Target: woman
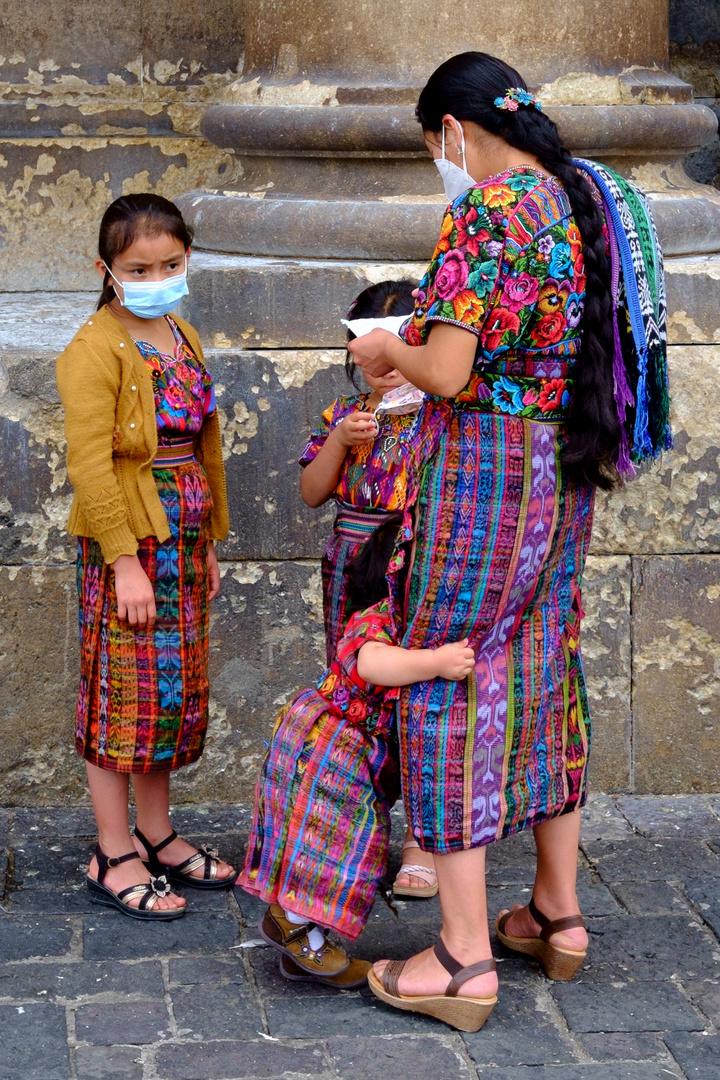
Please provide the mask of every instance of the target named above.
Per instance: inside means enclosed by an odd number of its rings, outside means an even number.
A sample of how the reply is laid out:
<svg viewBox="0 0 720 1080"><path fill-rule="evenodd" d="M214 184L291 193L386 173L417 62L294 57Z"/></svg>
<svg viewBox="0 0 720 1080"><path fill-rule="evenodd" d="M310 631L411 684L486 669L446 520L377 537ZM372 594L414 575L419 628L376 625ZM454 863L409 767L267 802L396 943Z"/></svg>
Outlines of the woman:
<svg viewBox="0 0 720 1080"><path fill-rule="evenodd" d="M376 995L399 1008L430 1013L464 1028L490 1011L471 1004L492 1003L497 987L488 931L484 883L485 845L504 836L532 826L537 846L537 870L531 904L500 915L497 934L506 945L539 958L551 978L571 978L584 959L588 941L575 890L581 807L585 800L590 727L578 635L582 611L579 587L590 537L595 487L610 488L621 470L669 445L663 327L662 266L647 208L638 193L608 170L583 162L581 172L518 73L496 58L473 52L456 56L437 69L420 95L417 115L451 201L432 262L419 288L415 313L403 329L404 342L379 329L349 345L357 363L374 377L393 367L426 393L454 399L454 415L421 487L415 551L407 602L405 647L432 647L467 636L476 652L475 678L455 685L438 679L405 689L399 709L404 794L409 824L422 848L434 852L444 915L439 944L403 963L380 961L369 978ZM617 313L622 279L632 316L642 309L630 337ZM636 222L645 242L634 266L629 238Z"/></svg>

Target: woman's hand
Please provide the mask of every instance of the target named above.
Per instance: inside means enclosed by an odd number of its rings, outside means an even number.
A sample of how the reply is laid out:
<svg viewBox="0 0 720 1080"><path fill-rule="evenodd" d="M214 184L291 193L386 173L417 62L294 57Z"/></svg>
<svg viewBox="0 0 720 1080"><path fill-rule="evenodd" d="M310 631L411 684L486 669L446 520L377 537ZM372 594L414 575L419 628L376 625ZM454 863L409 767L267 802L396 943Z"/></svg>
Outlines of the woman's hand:
<svg viewBox="0 0 720 1080"><path fill-rule="evenodd" d="M394 369L395 365L391 357L390 349L401 340L396 335L387 330L376 328L369 333L350 341L347 347L355 362L364 372L372 377L382 377Z"/></svg>
<svg viewBox="0 0 720 1080"><path fill-rule="evenodd" d="M121 555L111 564L114 572L118 614L120 620L127 620L131 625L152 628L156 619L156 608L153 587L137 556Z"/></svg>
<svg viewBox="0 0 720 1080"><path fill-rule="evenodd" d="M378 425L373 414L366 412L353 412L344 417L334 430L335 438L346 448L365 444L373 441L378 434Z"/></svg>
<svg viewBox="0 0 720 1080"><path fill-rule="evenodd" d="M436 649L434 654L438 667L438 676L452 681L459 681L467 677L475 667L475 654L473 649L469 647L469 639L465 638L461 642L448 643Z"/></svg>
<svg viewBox="0 0 720 1080"><path fill-rule="evenodd" d="M220 574L217 556L213 542L209 541L207 549L208 585L209 585L208 600L211 601L215 599L220 591Z"/></svg>

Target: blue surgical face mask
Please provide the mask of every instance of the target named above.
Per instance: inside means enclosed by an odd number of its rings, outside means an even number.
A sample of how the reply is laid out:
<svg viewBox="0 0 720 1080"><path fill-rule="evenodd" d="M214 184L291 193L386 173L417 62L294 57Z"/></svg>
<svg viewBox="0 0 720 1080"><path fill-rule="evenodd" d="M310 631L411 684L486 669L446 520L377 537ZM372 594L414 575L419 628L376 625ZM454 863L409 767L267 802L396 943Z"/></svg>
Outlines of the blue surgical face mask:
<svg viewBox="0 0 720 1080"><path fill-rule="evenodd" d="M465 141L464 132L461 127L461 149L463 165L462 169L445 158L445 128L443 124L442 133L442 157L435 160L435 164L443 180L444 190L449 202L454 202L457 198L471 187L475 186L476 181L471 177L466 168L465 151Z"/></svg>
<svg viewBox="0 0 720 1080"><path fill-rule="evenodd" d="M189 293L187 282L187 254L185 260L185 268L183 272L161 281L135 281L119 282L106 264L106 269L115 282L123 288L124 298L120 303L139 318L152 319L167 315L175 308L181 299Z"/></svg>

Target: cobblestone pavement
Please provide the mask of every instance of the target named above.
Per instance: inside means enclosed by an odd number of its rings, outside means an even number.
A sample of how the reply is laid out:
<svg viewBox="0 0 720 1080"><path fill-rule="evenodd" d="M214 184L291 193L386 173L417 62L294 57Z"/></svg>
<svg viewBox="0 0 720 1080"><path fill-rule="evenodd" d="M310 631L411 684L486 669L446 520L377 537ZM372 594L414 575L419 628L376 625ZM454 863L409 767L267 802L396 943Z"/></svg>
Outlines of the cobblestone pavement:
<svg viewBox="0 0 720 1080"><path fill-rule="evenodd" d="M367 992L343 993L284 982L270 949L241 946L253 940L260 905L243 894L188 895L190 914L177 922L147 926L89 904L82 877L93 826L89 811L0 810L0 880L6 879L0 923L0 1080L268 1080L281 1077L325 1080L607 1080L720 1080L720 796L647 798L595 796L587 810L581 856L580 897L592 937L588 962L573 984L550 983L537 967L494 946L500 973L500 1001L483 1030L463 1035L431 1020L387 1009ZM433 942L440 921L437 901L388 904L381 896L354 954L370 959L407 956ZM532 836L524 834L493 846L488 855L490 911L528 897L532 873ZM187 838L219 842L224 855L240 860L248 814L225 807L177 808L173 820ZM393 871L400 857L395 843Z"/></svg>

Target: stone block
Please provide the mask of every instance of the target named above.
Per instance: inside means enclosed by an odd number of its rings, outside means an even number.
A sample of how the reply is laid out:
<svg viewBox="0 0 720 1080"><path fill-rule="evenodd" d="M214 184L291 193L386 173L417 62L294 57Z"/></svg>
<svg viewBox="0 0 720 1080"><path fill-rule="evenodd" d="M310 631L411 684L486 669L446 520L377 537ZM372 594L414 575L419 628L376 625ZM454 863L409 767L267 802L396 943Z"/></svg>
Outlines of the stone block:
<svg viewBox="0 0 720 1080"><path fill-rule="evenodd" d="M132 959L168 955L212 954L225 951L237 942L237 921L228 915L217 914L197 915L189 914L181 919L159 924L133 923L119 914L104 914L85 918L83 930L84 958L90 960L113 959Z"/></svg>
<svg viewBox="0 0 720 1080"><path fill-rule="evenodd" d="M0 970L0 998L17 1001L47 995L47 999L70 1003L81 1000L134 996L162 1001L164 994L164 986L160 962L151 961L129 964L114 962L86 962L5 964Z"/></svg>
<svg viewBox="0 0 720 1080"><path fill-rule="evenodd" d="M665 881L654 881L650 882L617 882L613 884L613 891L631 915L650 915L688 913L688 905L677 890Z"/></svg>
<svg viewBox="0 0 720 1080"><path fill-rule="evenodd" d="M77 1080L142 1080L143 1073L142 1060L137 1046L78 1046L75 1053Z"/></svg>
<svg viewBox="0 0 720 1080"><path fill-rule="evenodd" d="M3 1052L2 1071L3 1080L66 1080L70 1072L70 1060L67 1042L67 1030L64 1008L42 1004L29 1004L21 1007L7 1006L0 1007L0 1024L2 1031L2 1048Z"/></svg>
<svg viewBox="0 0 720 1080"><path fill-rule="evenodd" d="M8 913L22 916L35 915L58 915L89 914L96 909L84 884L76 886L59 885L53 889L33 888L10 891L6 903Z"/></svg>
<svg viewBox="0 0 720 1080"><path fill-rule="evenodd" d="M389 1077L411 1077L415 1080L470 1080L468 1067L456 1051L436 1038L420 1037L410 1039L406 1037L388 1038L373 1038L360 1035L350 1039L329 1039L329 1051L338 1076L343 1080L385 1080Z"/></svg>
<svg viewBox="0 0 720 1080"><path fill-rule="evenodd" d="M201 1077L205 1080L233 1080L238 1077L250 1077L262 1080L283 1076L287 1073L314 1076L325 1073L325 1064L322 1051L309 1046L291 1047L257 1040L253 1041L228 1041L197 1043L164 1046L158 1051L156 1061L157 1074L165 1080L196 1080Z"/></svg>
<svg viewBox="0 0 720 1080"><path fill-rule="evenodd" d="M685 885L686 894L701 916L719 939L720 937L720 897L718 893L717 882L710 876L689 881Z"/></svg>
<svg viewBox="0 0 720 1080"><path fill-rule="evenodd" d="M684 1080L680 1074L667 1068L665 1063L635 1062L611 1062L613 1063L526 1067L522 1066L497 1069L492 1071L492 1080L674 1080Z"/></svg>
<svg viewBox="0 0 720 1080"><path fill-rule="evenodd" d="M637 559L634 568L633 601L634 754L636 790L642 793L671 794L698 791L712 791L720 788L720 760L717 753L718 729L716 719L720 705L720 603L716 607L720 577L720 558L715 556L679 555Z"/></svg>
<svg viewBox="0 0 720 1080"><path fill-rule="evenodd" d="M347 993L335 995L324 1000L320 1009L316 998L295 997L270 999L266 1004L267 1023L271 1035L284 1039L315 1038L327 1038L333 1036L384 1035L390 1032L407 1035L438 1031L436 1021L417 1013L401 1012L383 1004L368 991L365 996L358 996Z"/></svg>
<svg viewBox="0 0 720 1080"><path fill-rule="evenodd" d="M685 982L685 989L691 1001L716 1028L720 1023L720 983L715 979L691 980Z"/></svg>
<svg viewBox="0 0 720 1080"><path fill-rule="evenodd" d="M642 835L655 839L682 837L692 837L700 839L720 838L720 818L713 812L711 801L694 796L652 797L619 796L617 806L636 831Z"/></svg>
<svg viewBox="0 0 720 1080"><path fill-rule="evenodd" d="M599 1062L624 1061L643 1061L660 1058L665 1055L665 1048L657 1034L635 1032L629 1033L618 1032L588 1033L580 1036L581 1043L592 1059Z"/></svg>
<svg viewBox="0 0 720 1080"><path fill-rule="evenodd" d="M593 839L610 839L627 840L634 834L628 821L619 810L614 799L607 795L591 791L582 813L581 835L584 840L589 842Z"/></svg>
<svg viewBox="0 0 720 1080"><path fill-rule="evenodd" d="M687 1002L679 988L672 982L629 982L622 985L601 983L591 984L583 977L574 981L573 985L553 984L551 992L561 1009L572 1032L697 1031L704 1029L704 1021Z"/></svg>
<svg viewBox="0 0 720 1080"><path fill-rule="evenodd" d="M631 561L628 556L590 556L587 561L583 582L583 605L586 611L581 637L583 658L587 680L592 732L592 744L589 769L590 785L593 790L615 792L629 789L630 782L631 706Z"/></svg>
<svg viewBox="0 0 720 1080"><path fill-rule="evenodd" d="M668 1034L665 1038L668 1047L682 1069L687 1080L718 1080L720 1076L720 1035L696 1035L682 1034L678 1033Z"/></svg>
<svg viewBox="0 0 720 1080"><path fill-rule="evenodd" d="M589 921L590 944L588 951L586 986L609 980L623 981L628 978L653 982L654 986L648 989L648 1000L652 1000L657 989L659 1002L662 996L657 985L674 976L698 978L715 974L720 956L716 940L702 924L689 916L675 915L671 916L614 916ZM652 1028L638 1026L637 1030L651 1030ZM633 994L626 994L628 1002ZM587 1030L604 1030L600 1027ZM622 1027L617 1030L630 1030Z"/></svg>
<svg viewBox="0 0 720 1080"><path fill-rule="evenodd" d="M120 1043L137 1045L156 1042L170 1036L170 1019L164 1002L138 1002L126 1003L116 1002L112 1004L95 1004L82 1006L75 1011L76 1035L79 1041L106 1046Z"/></svg>
<svg viewBox="0 0 720 1080"><path fill-rule="evenodd" d="M17 807L13 810L9 834L10 839L15 847L22 847L25 841L34 842L40 840L50 840L54 843L58 840L66 838L72 839L87 838L88 841L95 838L97 831L94 815L91 806L75 808L55 807L37 809Z"/></svg>
<svg viewBox="0 0 720 1080"><path fill-rule="evenodd" d="M245 951L252 969L254 980L263 999L278 997L285 999L293 997L307 998L330 997L337 996L338 991L318 983L289 981L282 976L279 969L279 956L273 948L257 946ZM353 946L352 955L358 955L357 948ZM253 936L252 929L249 936Z"/></svg>
<svg viewBox="0 0 720 1080"><path fill-rule="evenodd" d="M0 922L0 961L19 960L53 957L61 957L69 951L72 935L72 926L67 919L50 919L2 918Z"/></svg>
<svg viewBox="0 0 720 1080"><path fill-rule="evenodd" d="M248 993L239 985L211 986L204 984L200 991L197 986L178 988L172 992L173 1009L179 1033L184 1037L199 1037L204 1040L233 1038L240 1034L247 1034L260 1028L262 1023L258 1007Z"/></svg>
<svg viewBox="0 0 720 1080"><path fill-rule="evenodd" d="M203 984L224 985L231 983L247 984L247 976L241 960L240 950L235 950L229 960L206 957L174 958L169 961L169 980L171 985L194 986Z"/></svg>
<svg viewBox="0 0 720 1080"><path fill-rule="evenodd" d="M479 1066L492 1065L500 1066L519 1065L538 1066L573 1062L575 1057L570 1043L548 1011L547 1004L537 993L537 987L510 985L505 987L503 979L502 990L489 1022L478 1033L463 1033L462 1037L474 1062ZM505 965L503 964L500 973L502 980Z"/></svg>
<svg viewBox="0 0 720 1080"><path fill-rule="evenodd" d="M646 838L636 837L630 840L604 840L582 841L582 847L592 867L608 885L615 882L670 881L690 881L704 876L711 877L720 871L720 863L712 852L704 844L697 840L668 839L653 841Z"/></svg>
<svg viewBox="0 0 720 1080"><path fill-rule="evenodd" d="M16 885L26 890L36 888L45 890L57 887L64 888L71 887L82 881L86 872L90 854L87 842L70 839L65 839L59 842L37 841L26 842L15 850L15 864L14 877Z"/></svg>
<svg viewBox="0 0 720 1080"><path fill-rule="evenodd" d="M668 340L674 344L683 344L695 342L713 343L718 341L717 309L720 292L720 259L717 255L691 256L666 259L665 265L668 311Z"/></svg>

